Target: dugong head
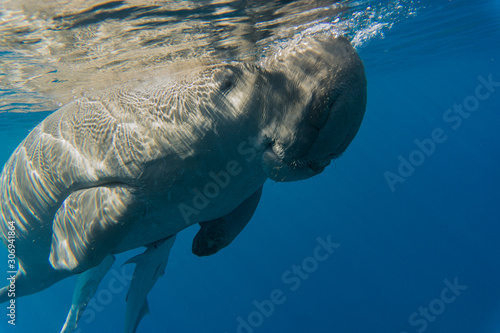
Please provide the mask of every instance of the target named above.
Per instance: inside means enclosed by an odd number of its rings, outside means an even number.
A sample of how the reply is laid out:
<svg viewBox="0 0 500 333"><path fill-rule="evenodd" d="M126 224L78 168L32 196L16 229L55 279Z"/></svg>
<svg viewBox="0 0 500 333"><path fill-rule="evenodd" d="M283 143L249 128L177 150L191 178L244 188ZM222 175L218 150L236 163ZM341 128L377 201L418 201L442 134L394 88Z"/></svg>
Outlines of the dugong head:
<svg viewBox="0 0 500 333"><path fill-rule="evenodd" d="M305 179L321 173L330 162L341 155L354 138L360 126L366 108L367 86L363 65L358 55L347 39L340 37L329 36L321 38L306 38L286 47L274 58L267 60L264 67L285 73L286 80L276 79L272 84L275 90L285 90L286 99L267 112L266 117L272 118L265 134L269 141L262 158L264 170L269 178L276 181L292 181Z"/></svg>
<svg viewBox="0 0 500 333"><path fill-rule="evenodd" d="M179 100L175 105L184 107L163 108L176 113L168 118L159 110L154 122L166 118L168 123L182 122L182 130L174 146L179 152L190 151L218 151L213 148L227 146L232 149L231 143L238 144L250 138L257 138L252 144L256 151L247 160L260 177L266 177L276 181L293 181L305 179L321 173L330 162L341 155L354 138L361 124L366 107L367 87L363 63L347 39L329 34L320 34L293 39L279 50L270 50L258 63L233 62L206 68L189 76L169 96L176 96L164 104ZM172 136L177 132L165 131L170 136L164 140L172 143ZM205 134L197 133L217 133L216 137ZM190 140L198 135L201 140ZM179 149L179 143L184 145Z"/></svg>

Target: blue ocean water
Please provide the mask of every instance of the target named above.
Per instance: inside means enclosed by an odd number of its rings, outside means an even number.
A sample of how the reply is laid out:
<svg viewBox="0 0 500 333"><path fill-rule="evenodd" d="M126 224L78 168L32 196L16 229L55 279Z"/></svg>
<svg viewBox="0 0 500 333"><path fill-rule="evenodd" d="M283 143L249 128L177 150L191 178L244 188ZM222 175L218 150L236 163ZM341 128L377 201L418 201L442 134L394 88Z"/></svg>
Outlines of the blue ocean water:
<svg viewBox="0 0 500 333"><path fill-rule="evenodd" d="M316 178L294 183L267 183L259 206L252 220L232 245L214 256L199 258L191 254L191 242L198 229L190 228L179 234L171 254L165 276L159 280L148 298L151 312L140 324L138 332L219 332L223 333L308 332L349 333L376 332L412 333L417 332L500 333L500 216L498 209L500 194L500 133L500 1L420 1L418 15L398 21L380 37L361 45L358 52L365 63L368 83L368 107L360 132L344 155ZM0 332L58 332L70 305L74 278L70 278L38 294L17 300L17 319L15 328L7 323L6 308L0 311ZM102 283L94 301L80 323L81 332L118 332L122 330L127 284L134 267L118 266L131 255L119 256L118 264ZM47 112L25 113L0 113L0 163L4 163L29 131L46 116ZM0 272L7 271L7 253L3 248L0 252Z"/></svg>

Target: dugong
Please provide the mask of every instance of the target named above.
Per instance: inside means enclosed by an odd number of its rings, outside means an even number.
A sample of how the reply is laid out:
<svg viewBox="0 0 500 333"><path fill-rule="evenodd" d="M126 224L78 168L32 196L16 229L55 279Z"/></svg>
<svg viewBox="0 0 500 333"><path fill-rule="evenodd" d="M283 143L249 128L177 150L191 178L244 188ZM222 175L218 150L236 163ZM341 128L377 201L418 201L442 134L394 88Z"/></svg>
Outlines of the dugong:
<svg viewBox="0 0 500 333"><path fill-rule="evenodd" d="M18 270L16 276L16 297L34 294L71 275L79 274L71 308L61 332L72 332L101 280L113 263L115 254L142 247L147 249L127 262L137 264L126 300L125 333L135 332L142 317L148 312L147 295L166 267L169 253L178 232L194 224L201 226L193 242L192 252L199 256L212 255L230 244L250 220L258 204L265 181L269 179L279 182L303 180L321 173L328 164L343 153L356 135L365 112L367 85L362 61L346 38L324 33L294 39L271 55L254 62L230 62L198 68L182 73L111 88L73 101L50 115L33 130L14 152L4 167L0 180L0 229L3 242L8 245L14 231ZM8 286L0 290L0 303L9 301Z"/></svg>

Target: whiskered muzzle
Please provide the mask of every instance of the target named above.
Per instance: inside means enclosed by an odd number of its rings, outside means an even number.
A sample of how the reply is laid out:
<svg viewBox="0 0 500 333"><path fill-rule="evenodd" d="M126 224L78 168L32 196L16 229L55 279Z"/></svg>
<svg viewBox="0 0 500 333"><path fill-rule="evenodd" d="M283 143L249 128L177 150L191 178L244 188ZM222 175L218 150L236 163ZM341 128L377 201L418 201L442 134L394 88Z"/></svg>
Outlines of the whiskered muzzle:
<svg viewBox="0 0 500 333"><path fill-rule="evenodd" d="M283 124L277 132L272 148L267 150L263 159L266 172L270 178L279 181L289 181L305 179L321 173L331 160L340 156L350 144L359 130L366 108L367 86L363 63L347 39L340 37L331 36L323 40L307 42L298 51L289 53L288 60L292 65L288 70L295 79L303 86L307 100L302 109L292 116L285 114Z"/></svg>

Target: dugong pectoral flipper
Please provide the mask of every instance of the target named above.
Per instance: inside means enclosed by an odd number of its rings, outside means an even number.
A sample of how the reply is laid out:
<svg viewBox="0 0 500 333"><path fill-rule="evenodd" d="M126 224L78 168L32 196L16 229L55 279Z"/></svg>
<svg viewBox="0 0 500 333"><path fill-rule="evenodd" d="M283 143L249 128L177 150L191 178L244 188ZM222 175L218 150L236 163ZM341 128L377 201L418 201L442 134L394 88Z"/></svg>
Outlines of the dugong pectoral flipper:
<svg viewBox="0 0 500 333"><path fill-rule="evenodd" d="M63 327L60 333L69 333L73 332L88 303L95 293L102 279L115 261L115 257L112 255L108 255L99 265L88 270L78 276L73 296L72 304Z"/></svg>
<svg viewBox="0 0 500 333"><path fill-rule="evenodd" d="M126 312L125 333L134 333L143 316L149 313L149 309L147 301L147 296L150 291L159 277L163 277L168 260L169 254L175 240L175 235L153 243L148 246L145 252L127 260L124 264L132 263L136 264L133 277L126 298L127 305Z"/></svg>
<svg viewBox="0 0 500 333"><path fill-rule="evenodd" d="M49 259L52 266L57 270L64 270L79 273L100 264L106 255L114 250L128 230L131 223L136 217L138 202L131 190L124 186L118 186L114 185L91 188L76 191L66 198L54 218L51 250Z"/></svg>
<svg viewBox="0 0 500 333"><path fill-rule="evenodd" d="M214 220L200 223L201 228L193 240L192 251L196 256L206 256L214 254L231 243L247 224L255 212L261 196L263 187L261 187L234 210L225 216Z"/></svg>

